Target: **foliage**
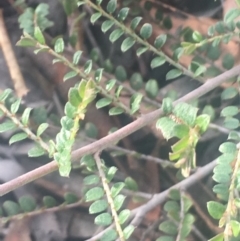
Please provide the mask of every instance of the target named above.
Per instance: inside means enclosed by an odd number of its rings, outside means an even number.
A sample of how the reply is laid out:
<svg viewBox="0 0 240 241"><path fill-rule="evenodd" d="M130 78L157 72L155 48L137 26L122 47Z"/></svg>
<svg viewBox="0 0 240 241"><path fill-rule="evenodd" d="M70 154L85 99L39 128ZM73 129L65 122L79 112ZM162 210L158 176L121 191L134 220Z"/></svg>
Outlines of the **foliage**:
<svg viewBox="0 0 240 241"><path fill-rule="evenodd" d="M141 106L148 105L155 109L161 106L162 114L158 119L155 126L162 134L166 140L178 139L171 147L172 151L169 155L169 161L176 161L174 166L180 169L183 177L187 178L196 167L196 147L200 139L209 127L210 120L214 118L215 114L212 107L207 104L200 115L199 108L184 102L173 102L173 98L164 98L160 106L159 99L159 87L156 79L150 78L145 83L140 73L136 72L129 76L123 66L115 66L108 60L98 68L94 67L99 56L93 50L91 59L86 60L81 67L79 63L82 57L82 50L75 51L71 61L65 57L65 41L60 37L54 40L53 48L47 45L44 30L52 26L52 22L47 19L48 11L48 5L40 3L35 10L27 7L19 19L20 27L25 32L16 45L24 47L35 47L34 53L47 52L54 57L53 64L61 62L70 68L63 78L64 82L77 76L81 79L74 87L70 88L64 110L65 115L60 119L61 128L55 140L46 139L44 135L49 123L42 122L34 132L30 124L32 109L21 106L21 100L16 98L11 94L11 90L7 89L0 95L0 113L8 118L0 125L0 133L20 129L20 133L14 133L9 140L10 145L29 138L36 142L36 146L28 152L30 157L37 157L45 154L57 161L60 175L68 177L71 170L72 149L76 141L80 126L84 118L89 104L94 101L97 109L108 108L109 117L125 113L135 118L140 116ZM77 10L79 6L86 5L94 11L90 18L92 25L99 21L103 33L109 32L109 40L113 43L123 38L120 49L123 53L135 47L138 58L148 51L152 53L153 57L150 63L152 69L159 67L166 63L171 64L173 68L166 73L166 80L173 80L184 74L203 82L205 77L214 75L217 71L214 67L208 68L205 60L201 60L192 54L205 52L213 63L220 55L219 47L221 42L226 44L234 37L239 35L240 23L236 20L240 15L239 8L230 10L225 16L223 21L209 28L208 37L202 36L198 31L190 30L190 36L186 34L186 29L181 32L181 44L174 48L172 57L164 53L163 48L170 38L167 34L161 34L152 40L154 27L149 23L142 23L142 16L131 13L130 8L131 1L120 9L116 0L110 0L103 8L101 0L94 1L85 0L81 1L63 1L65 11L69 16ZM137 184L129 178L120 182L115 182L116 167L108 167L99 156L102 147L93 155L84 155L81 159L80 163L85 173L84 184L86 185L85 202L91 202L88 213L96 215L94 224L108 228L100 239L104 241L119 240L128 240L135 228L129 221L131 217L131 211L123 207L127 195L122 194L123 187L131 187L136 191ZM227 241L234 237L239 237L240 225L238 210L240 201L237 192L240 186L239 171L240 161L238 144L240 140L239 134L234 130L239 128L239 120L235 117L239 112L238 107L233 104L227 105L221 111L220 115L224 118L224 126L230 130L227 141L221 144L219 148L221 154L217 160L217 165L214 169L212 178L216 183L213 189L217 196L218 200L207 202L207 208L210 215L215 219L219 220L219 226L225 230L210 240ZM167 214L168 219L160 224L159 230L165 233L160 237L156 241L177 240L186 240L191 231L195 218L190 212L191 200L182 192L173 189L169 194L170 200L165 203L164 210ZM22 197L18 202L6 201L0 211L2 215L13 217L24 212L29 213L34 212L37 207L36 201L30 197ZM239 94L234 85L222 90L221 97L222 101L231 100ZM154 20L162 24L165 29L170 29L172 25L170 18L158 12ZM235 63L232 54L225 54L222 60L222 67L226 70L231 69ZM45 196L43 200L44 206L50 209L56 206L56 201L53 197ZM192 61L188 67L181 65L180 58L184 55L193 55ZM65 195L65 204L69 205L79 200L73 195ZM90 129L88 137L96 137L97 129L90 125L85 128ZM123 92L131 95L127 104L122 99ZM130 84L128 88L124 83L128 77ZM106 71L113 74L114 78L105 75ZM151 4L144 8L151 9ZM126 23L131 18L130 24ZM2 220L8 221L9 217Z"/></svg>

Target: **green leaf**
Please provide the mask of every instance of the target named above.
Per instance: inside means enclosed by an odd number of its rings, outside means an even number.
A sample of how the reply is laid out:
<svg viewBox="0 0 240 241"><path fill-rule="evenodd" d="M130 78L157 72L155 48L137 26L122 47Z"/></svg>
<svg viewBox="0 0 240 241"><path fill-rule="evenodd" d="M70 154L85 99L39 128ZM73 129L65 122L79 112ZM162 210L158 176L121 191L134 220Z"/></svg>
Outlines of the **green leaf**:
<svg viewBox="0 0 240 241"><path fill-rule="evenodd" d="M169 30L172 28L172 22L170 17L168 16L167 16L163 19L163 23L162 21L164 27Z"/></svg>
<svg viewBox="0 0 240 241"><path fill-rule="evenodd" d="M148 47L141 47L137 49L136 53L139 58L143 53L145 53L147 50L148 52Z"/></svg>
<svg viewBox="0 0 240 241"><path fill-rule="evenodd" d="M112 103L112 100L108 98L103 98L99 100L98 100L96 104L96 108L99 109L109 105Z"/></svg>
<svg viewBox="0 0 240 241"><path fill-rule="evenodd" d="M148 80L148 81L145 86L145 90L148 97L152 98L156 98L158 95L159 91L159 87L157 81L155 79L152 79Z"/></svg>
<svg viewBox="0 0 240 241"><path fill-rule="evenodd" d="M38 137L42 135L42 133L50 126L46 123L42 123L38 128L37 131L37 135Z"/></svg>
<svg viewBox="0 0 240 241"><path fill-rule="evenodd" d="M140 106L143 96L141 93L137 93L133 94L130 100L131 110L132 114L133 114L139 110Z"/></svg>
<svg viewBox="0 0 240 241"><path fill-rule="evenodd" d="M195 77L199 76L206 72L206 67L201 65L202 66L199 66L196 70L194 74Z"/></svg>
<svg viewBox="0 0 240 241"><path fill-rule="evenodd" d="M62 53L64 50L64 42L62 38L58 38L55 43L54 48L55 52L60 53Z"/></svg>
<svg viewBox="0 0 240 241"><path fill-rule="evenodd" d="M68 204L72 204L78 202L79 200L78 196L72 193L68 193L70 192L64 194L65 203L66 202Z"/></svg>
<svg viewBox="0 0 240 241"><path fill-rule="evenodd" d="M239 142L240 141L240 137L238 133L239 132L233 131L231 131L228 136L228 140L235 140Z"/></svg>
<svg viewBox="0 0 240 241"><path fill-rule="evenodd" d="M209 201L207 204L207 208L210 215L215 219L220 219L223 215L226 209L226 207L222 204L218 202L213 201Z"/></svg>
<svg viewBox="0 0 240 241"><path fill-rule="evenodd" d="M175 241L174 237L170 236L163 236L159 237L156 241Z"/></svg>
<svg viewBox="0 0 240 241"><path fill-rule="evenodd" d="M165 114L167 115L171 113L173 109L173 102L171 98L164 98L162 102L162 106L161 107L164 113Z"/></svg>
<svg viewBox="0 0 240 241"><path fill-rule="evenodd" d="M180 195L181 195L179 190L175 189L171 189L173 190L170 190L169 194L169 198L173 199L174 200L180 200Z"/></svg>
<svg viewBox="0 0 240 241"><path fill-rule="evenodd" d="M225 234L221 233L215 236L209 240L207 241L224 241L224 235Z"/></svg>
<svg viewBox="0 0 240 241"><path fill-rule="evenodd" d="M74 118L76 113L76 107L75 107L69 102L67 102L65 106L65 110L64 111L67 117L72 118Z"/></svg>
<svg viewBox="0 0 240 241"><path fill-rule="evenodd" d="M12 92L12 90L11 89L7 89L3 91L0 95L0 101L3 102L7 99L7 98Z"/></svg>
<svg viewBox="0 0 240 241"><path fill-rule="evenodd" d="M228 188L229 188L227 184L222 183L220 184L216 184L213 188L213 192L217 194L217 197L225 201L227 201L229 197Z"/></svg>
<svg viewBox="0 0 240 241"><path fill-rule="evenodd" d="M139 24L142 19L143 18L138 16L134 18L131 22L130 26L132 30L135 30Z"/></svg>
<svg viewBox="0 0 240 241"><path fill-rule="evenodd" d="M222 65L225 69L229 70L230 69L234 66L234 57L230 54L225 54L222 59Z"/></svg>
<svg viewBox="0 0 240 241"><path fill-rule="evenodd" d="M94 202L94 204L93 202L89 208L89 213L92 214L99 213L104 211L108 208L108 204L106 200L98 200Z"/></svg>
<svg viewBox="0 0 240 241"><path fill-rule="evenodd" d="M234 237L238 237L238 236L240 232L240 223L238 221L232 220L231 219L230 224Z"/></svg>
<svg viewBox="0 0 240 241"><path fill-rule="evenodd" d="M107 226L111 224L112 222L112 216L108 213L103 213L99 215L95 218L94 222L95 224L101 226L99 225L103 226Z"/></svg>
<svg viewBox="0 0 240 241"><path fill-rule="evenodd" d="M237 150L236 144L235 144L231 142L224 142L224 143L220 145L219 150L221 153L235 153Z"/></svg>
<svg viewBox="0 0 240 241"><path fill-rule="evenodd" d="M222 184L229 183L231 179L230 175L226 173L215 173L212 177L213 180L217 182Z"/></svg>
<svg viewBox="0 0 240 241"><path fill-rule="evenodd" d="M162 65L166 62L166 61L165 57L155 57L151 62L150 67L151 65L152 70L153 69Z"/></svg>
<svg viewBox="0 0 240 241"><path fill-rule="evenodd" d="M182 71L178 69L173 69L169 71L166 76L166 80L169 80L174 79L180 76L181 74L182 76Z"/></svg>
<svg viewBox="0 0 240 241"><path fill-rule="evenodd" d="M109 80L106 84L106 89L107 91L111 91L113 87L114 87L116 83L116 79L113 79Z"/></svg>
<svg viewBox="0 0 240 241"><path fill-rule="evenodd" d="M93 14L90 19L90 22L93 24L103 15L99 12L97 12Z"/></svg>
<svg viewBox="0 0 240 241"><path fill-rule="evenodd" d="M64 62L60 59L53 59L52 62L54 64L60 62Z"/></svg>
<svg viewBox="0 0 240 241"><path fill-rule="evenodd" d="M179 103L174 107L173 112L175 116L176 116L185 123L190 126L193 126L195 122L197 116L198 108L192 106L186 103Z"/></svg>
<svg viewBox="0 0 240 241"><path fill-rule="evenodd" d="M25 139L29 137L28 136L26 133L22 132L23 133L18 133L14 135L10 138L9 143L10 145L14 143Z"/></svg>
<svg viewBox="0 0 240 241"><path fill-rule="evenodd" d="M183 195L183 210L186 214L192 206L193 204L190 198L186 197L188 196Z"/></svg>
<svg viewBox="0 0 240 241"><path fill-rule="evenodd" d="M12 130L16 128L16 124L11 121L12 120L8 120L4 122L5 123L0 124L0 133L6 132L7 131Z"/></svg>
<svg viewBox="0 0 240 241"><path fill-rule="evenodd" d="M107 11L111 14L116 10L117 6L117 1L115 0L110 0L107 5Z"/></svg>
<svg viewBox="0 0 240 241"><path fill-rule="evenodd" d="M80 96L77 88L72 88L74 87L70 88L70 89L68 93L68 98L71 105L75 107L78 107L79 105L82 101L82 100Z"/></svg>
<svg viewBox="0 0 240 241"><path fill-rule="evenodd" d="M164 44L165 44L167 39L167 35L166 34L162 34L160 35L155 39L154 46L158 49L162 48Z"/></svg>
<svg viewBox="0 0 240 241"><path fill-rule="evenodd" d="M234 20L238 17L240 16L240 9L238 8L233 8L235 9L231 9L225 14L224 18L224 22L227 23L228 23Z"/></svg>
<svg viewBox="0 0 240 241"><path fill-rule="evenodd" d="M116 197L123 188L124 188L125 184L126 183L120 182L116 183L111 187L111 193L112 197Z"/></svg>
<svg viewBox="0 0 240 241"><path fill-rule="evenodd" d="M116 229L109 229L111 230L107 230L103 235L100 240L101 241L113 241L117 240L118 235L116 231L114 230Z"/></svg>
<svg viewBox="0 0 240 241"><path fill-rule="evenodd" d="M115 167L113 166L109 168L107 172L106 179L107 177L108 182L112 182L111 181L115 175L118 169Z"/></svg>
<svg viewBox="0 0 240 241"><path fill-rule="evenodd" d="M66 73L63 78L63 81L65 81L76 76L77 76L77 72L73 71L69 71L71 72Z"/></svg>
<svg viewBox="0 0 240 241"><path fill-rule="evenodd" d="M127 78L127 73L124 67L120 65L118 66L117 67L115 71L115 75L117 79L117 80L121 81L125 81Z"/></svg>
<svg viewBox="0 0 240 241"><path fill-rule="evenodd" d="M173 138L172 134L173 128L177 125L171 118L167 117L163 117L159 119L156 124L156 128L161 130L161 131L163 135L167 140L171 138L172 136Z"/></svg>
<svg viewBox="0 0 240 241"><path fill-rule="evenodd" d="M210 26L208 29L208 34L209 36L213 36L214 34L215 29L214 26Z"/></svg>
<svg viewBox="0 0 240 241"><path fill-rule="evenodd" d="M134 232L135 228L134 226L130 224L129 226L128 224L128 226L124 228L123 232L125 239L129 239L129 238L133 232Z"/></svg>
<svg viewBox="0 0 240 241"><path fill-rule="evenodd" d="M131 37L127 37L122 43L121 46L121 50L122 52L126 52L128 50L134 45L136 41Z"/></svg>
<svg viewBox="0 0 240 241"><path fill-rule="evenodd" d="M18 99L18 100L14 102L11 106L11 110L12 114L16 114L19 108L21 103L21 99Z"/></svg>
<svg viewBox="0 0 240 241"><path fill-rule="evenodd" d="M77 65L78 64L82 54L82 51L78 50L80 51L76 51L73 56L73 61L71 62L75 65Z"/></svg>
<svg viewBox="0 0 240 241"><path fill-rule="evenodd" d="M102 24L101 28L102 32L106 33L114 24L114 21L110 20L105 20Z"/></svg>
<svg viewBox="0 0 240 241"><path fill-rule="evenodd" d="M38 157L44 155L45 153L44 149L40 148L42 147L36 146L34 147L28 151L28 156L31 157Z"/></svg>
<svg viewBox="0 0 240 241"><path fill-rule="evenodd" d="M36 26L34 30L34 36L37 41L41 44L45 44L45 39L42 33L42 32L38 26Z"/></svg>
<svg viewBox="0 0 240 241"><path fill-rule="evenodd" d="M43 199L43 203L45 207L50 208L55 207L57 204L56 199L51 196L44 196Z"/></svg>
<svg viewBox="0 0 240 241"><path fill-rule="evenodd" d="M122 29L116 29L110 34L109 39L112 43L113 43L121 37L124 33Z"/></svg>
<svg viewBox="0 0 240 241"><path fill-rule="evenodd" d="M110 116L117 115L124 113L124 109L123 109L120 107L114 107L109 110L109 114Z"/></svg>
<svg viewBox="0 0 240 241"><path fill-rule="evenodd" d="M35 52L33 53L37 54L41 52L46 52L50 49L47 47L42 47L33 51Z"/></svg>
<svg viewBox="0 0 240 241"><path fill-rule="evenodd" d="M129 8L127 7L125 7L121 9L118 14L118 18L120 21L124 21L126 18L129 12Z"/></svg>
<svg viewBox="0 0 240 241"><path fill-rule="evenodd" d="M201 42L203 39L202 35L200 35L202 34L197 31L194 31L192 35L193 40L196 42Z"/></svg>
<svg viewBox="0 0 240 241"><path fill-rule="evenodd" d="M20 213L20 209L19 205L15 202L11 201L5 201L3 204L3 208L7 216L11 216L16 215Z"/></svg>
<svg viewBox="0 0 240 241"><path fill-rule="evenodd" d="M131 213L130 210L126 209L125 209L121 211L119 215L119 222L121 225L125 223L129 217Z"/></svg>
<svg viewBox="0 0 240 241"><path fill-rule="evenodd" d="M92 138L97 138L98 134L98 128L92 123L88 122L88 124L87 122L84 128L85 132L87 137Z"/></svg>
<svg viewBox="0 0 240 241"><path fill-rule="evenodd" d="M36 209L37 205L36 202L32 196L23 196L18 200L20 201L18 201L21 208L24 212L30 212Z"/></svg>
<svg viewBox="0 0 240 241"><path fill-rule="evenodd" d="M143 79L140 73L133 73L130 79L130 83L131 87L135 90L138 90L142 88L143 84Z"/></svg>
<svg viewBox="0 0 240 241"><path fill-rule="evenodd" d="M136 181L130 177L127 177L125 180L125 184L126 188L133 191L137 191L138 190L138 186Z"/></svg>
<svg viewBox="0 0 240 241"><path fill-rule="evenodd" d="M179 47L175 49L173 53L173 59L177 61L181 58L180 57L184 54L184 48L180 47Z"/></svg>
<svg viewBox="0 0 240 241"><path fill-rule="evenodd" d="M37 45L36 41L27 37L25 37L21 36L21 38L16 44L16 46L25 47L35 47Z"/></svg>
<svg viewBox="0 0 240 241"><path fill-rule="evenodd" d="M167 234L174 235L176 235L178 231L176 226L172 221L168 220L163 222L162 222L159 227L159 229Z"/></svg>
<svg viewBox="0 0 240 241"><path fill-rule="evenodd" d="M214 110L213 106L209 105L208 105L204 106L204 107L202 111L202 113L208 115L209 116L211 121L215 119L215 108Z"/></svg>
<svg viewBox="0 0 240 241"><path fill-rule="evenodd" d="M92 60L89 60L85 63L84 68L84 73L89 74L91 72L92 68Z"/></svg>
<svg viewBox="0 0 240 241"><path fill-rule="evenodd" d="M210 117L208 115L204 114L202 115L201 115L196 118L195 125L199 127L200 131L200 134L204 133L207 129L209 125L210 121Z"/></svg>
<svg viewBox="0 0 240 241"><path fill-rule="evenodd" d="M188 137L189 135L190 130L188 126L183 124L178 124L173 128L172 133L172 135L181 139L185 137ZM175 152L174 148L173 151ZM174 147L176 145L175 143Z"/></svg>
<svg viewBox="0 0 240 241"><path fill-rule="evenodd" d="M86 165L86 166L91 168L91 167L95 166L95 160L92 155L84 155L81 159L80 164L82 165Z"/></svg>
<svg viewBox="0 0 240 241"><path fill-rule="evenodd" d="M125 196L120 194L121 195L117 195L114 199L114 205L117 212L120 208L121 208L126 197Z"/></svg>
<svg viewBox="0 0 240 241"><path fill-rule="evenodd" d="M100 68L95 71L94 80L99 83L101 81L103 72L103 68Z"/></svg>
<svg viewBox="0 0 240 241"><path fill-rule="evenodd" d="M86 185L91 185L99 183L100 179L99 176L98 176L94 174L90 175L86 177L83 179L83 183Z"/></svg>
<svg viewBox="0 0 240 241"><path fill-rule="evenodd" d="M227 117L224 121L224 126L229 129L237 129L239 126L239 120L235 118L229 117Z"/></svg>
<svg viewBox="0 0 240 241"><path fill-rule="evenodd" d="M229 87L225 89L224 89L222 93L221 94L221 98L224 100L230 99L235 97L238 93L237 89L234 87Z"/></svg>
<svg viewBox="0 0 240 241"><path fill-rule="evenodd" d="M100 187L95 187L91 189L85 194L86 198L87 203L88 202L97 200L103 197L104 193L103 189Z"/></svg>
<svg viewBox="0 0 240 241"><path fill-rule="evenodd" d="M140 34L143 39L147 39L151 37L152 33L152 25L148 23L147 23L143 24L143 25L140 30Z"/></svg>
<svg viewBox="0 0 240 241"><path fill-rule="evenodd" d="M23 125L26 126L28 124L30 113L32 109L33 108L29 108L29 107L25 109L22 115L21 120Z"/></svg>
<svg viewBox="0 0 240 241"><path fill-rule="evenodd" d="M178 203L178 202L171 200L169 201L167 201L164 206L164 210L169 213L170 212L178 212L180 211L180 207Z"/></svg>

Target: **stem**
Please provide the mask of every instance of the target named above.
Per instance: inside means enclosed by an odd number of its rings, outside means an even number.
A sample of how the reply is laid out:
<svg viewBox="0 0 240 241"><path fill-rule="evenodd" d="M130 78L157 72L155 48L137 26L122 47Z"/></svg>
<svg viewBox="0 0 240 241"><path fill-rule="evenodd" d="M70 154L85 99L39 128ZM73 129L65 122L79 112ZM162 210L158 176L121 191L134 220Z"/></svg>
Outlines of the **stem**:
<svg viewBox="0 0 240 241"><path fill-rule="evenodd" d="M125 241L124 235L120 224L119 221L118 215L114 205L113 198L112 198L110 189L106 179L105 174L102 167L102 163L100 158L99 155L101 153L97 152L94 156L95 160L96 160L96 164L98 169L99 175L102 181L103 188L105 192L107 199L109 205L112 213L112 216L114 220L115 227L119 237L120 241Z"/></svg>

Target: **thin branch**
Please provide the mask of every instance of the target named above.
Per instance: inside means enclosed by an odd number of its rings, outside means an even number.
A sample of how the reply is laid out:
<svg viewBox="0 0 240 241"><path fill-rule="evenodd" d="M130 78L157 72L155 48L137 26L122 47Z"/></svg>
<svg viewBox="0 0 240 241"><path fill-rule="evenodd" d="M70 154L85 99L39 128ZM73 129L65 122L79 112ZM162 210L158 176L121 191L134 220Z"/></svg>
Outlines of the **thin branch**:
<svg viewBox="0 0 240 241"><path fill-rule="evenodd" d="M57 212L70 209L72 208L76 208L82 205L83 201L84 200L78 200L80 201L70 204L68 204L64 203L60 205L50 208L40 208L34 211L29 212L25 213L21 213L13 216L7 217L1 217L0 219L0 223L5 223L10 221L23 219L23 218L36 216L45 213L50 213Z"/></svg>
<svg viewBox="0 0 240 241"><path fill-rule="evenodd" d="M26 86L21 72L11 45L11 42L8 36L8 34L5 27L3 15L3 12L0 8L0 45L2 49L5 58L9 71L11 77L14 85L14 88L18 97L21 98L27 94L28 90Z"/></svg>
<svg viewBox="0 0 240 241"><path fill-rule="evenodd" d="M131 215L135 216L131 223L132 225L137 226L138 226L145 214L164 202L168 196L169 192L174 189L186 189L193 185L200 180L206 176L210 173L211 173L216 164L217 160L214 160L208 164L203 167L199 168L198 168L197 172L196 172L188 178L176 184L170 188L161 193L157 194L155 194L151 200L145 204L139 207L132 210Z"/></svg>
<svg viewBox="0 0 240 241"><path fill-rule="evenodd" d="M84 155L91 154L100 151L109 146L112 146L113 144L138 130L150 123L156 120L163 114L161 108L148 114L142 115L141 117L113 133L91 144L85 146L72 152L72 160L75 161ZM38 168L8 182L4 184L0 185L0 196L1 196L15 189L35 180L48 174L58 169L58 165L56 161L53 161L49 163ZM209 92L220 85L224 82L237 75L240 74L240 67L239 65L223 73L216 77L209 79L206 83L174 102L174 104L181 102L187 102L196 99L205 94Z"/></svg>
<svg viewBox="0 0 240 241"><path fill-rule="evenodd" d="M120 226L118 215L114 205L113 199L111 193L111 191L107 182L104 171L103 170L102 162L99 156L100 152L97 152L94 156L96 163L98 169L99 175L102 181L103 188L105 192L109 206L110 206L111 211L115 226L116 230L118 234L119 238L120 241L125 241L124 235L123 232L121 225Z"/></svg>

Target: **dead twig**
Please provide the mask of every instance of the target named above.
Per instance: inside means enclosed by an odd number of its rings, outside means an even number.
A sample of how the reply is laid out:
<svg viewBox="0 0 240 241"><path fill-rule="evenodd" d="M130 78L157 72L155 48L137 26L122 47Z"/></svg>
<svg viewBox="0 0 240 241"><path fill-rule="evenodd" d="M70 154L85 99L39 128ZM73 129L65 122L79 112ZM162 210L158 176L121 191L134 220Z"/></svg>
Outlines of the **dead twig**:
<svg viewBox="0 0 240 241"><path fill-rule="evenodd" d="M0 8L0 45L2 49L5 58L13 83L16 94L19 98L21 98L27 94L28 90L27 88L18 64L16 58L16 57L12 48L10 38L9 40L8 34L5 27L3 15L3 12Z"/></svg>

